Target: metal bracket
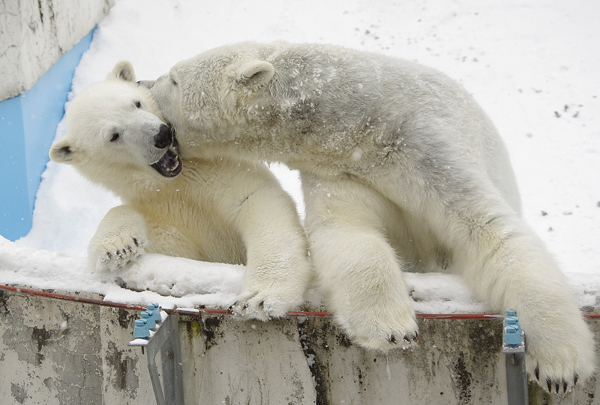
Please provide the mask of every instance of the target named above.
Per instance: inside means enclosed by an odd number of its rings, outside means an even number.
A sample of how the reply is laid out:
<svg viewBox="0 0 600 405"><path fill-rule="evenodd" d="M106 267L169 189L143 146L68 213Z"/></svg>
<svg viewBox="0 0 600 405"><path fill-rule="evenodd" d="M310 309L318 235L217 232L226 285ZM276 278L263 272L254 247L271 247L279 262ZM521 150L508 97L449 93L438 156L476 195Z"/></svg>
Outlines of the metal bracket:
<svg viewBox="0 0 600 405"><path fill-rule="evenodd" d="M525 363L525 354L524 350L521 352L505 352L506 356L506 370L507 388L508 404L513 405L525 405L529 404L528 387L528 381Z"/></svg>
<svg viewBox="0 0 600 405"><path fill-rule="evenodd" d="M157 405L184 405L183 384L183 374L181 360L181 353L179 339L178 317L175 313L168 316L158 327L155 333L151 334L149 340L141 339L132 340L129 344L131 346L140 346L147 349L147 355L148 367ZM162 384L160 377L156 361L156 356L160 350L161 354Z"/></svg>
<svg viewBox="0 0 600 405"><path fill-rule="evenodd" d="M504 326L503 352L506 356L506 370L507 388L508 404L513 405L529 405L528 386L528 380L525 362L525 336L518 323L518 318L515 317L515 312L508 310Z"/></svg>

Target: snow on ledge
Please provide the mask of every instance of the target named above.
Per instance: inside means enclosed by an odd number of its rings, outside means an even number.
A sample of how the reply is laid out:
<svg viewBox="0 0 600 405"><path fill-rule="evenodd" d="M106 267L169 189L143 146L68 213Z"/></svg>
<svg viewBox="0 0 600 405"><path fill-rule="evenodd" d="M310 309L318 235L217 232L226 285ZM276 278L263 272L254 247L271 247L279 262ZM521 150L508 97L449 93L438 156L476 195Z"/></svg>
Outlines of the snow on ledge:
<svg viewBox="0 0 600 405"><path fill-rule="evenodd" d="M126 304L145 304L157 301L163 308L208 306L213 307L226 307L232 304L242 287L244 266L203 262L156 254L146 254L136 263L119 273L97 273L86 257L72 257L62 253L36 249L19 245L0 237L0 283L29 286L33 288L102 294L105 300ZM458 275L433 273L405 273L404 277L416 311L420 313L466 313L491 312L484 305L473 297ZM578 296L580 306L597 307L599 303L600 275L569 273L568 277ZM311 304L319 305L322 301L320 295L312 289L307 295Z"/></svg>

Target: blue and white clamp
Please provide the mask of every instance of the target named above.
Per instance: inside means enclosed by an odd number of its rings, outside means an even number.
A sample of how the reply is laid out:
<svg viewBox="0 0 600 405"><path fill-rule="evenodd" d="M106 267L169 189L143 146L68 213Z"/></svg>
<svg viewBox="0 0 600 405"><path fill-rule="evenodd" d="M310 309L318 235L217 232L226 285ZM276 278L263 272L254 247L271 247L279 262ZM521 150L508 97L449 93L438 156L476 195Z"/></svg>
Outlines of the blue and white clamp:
<svg viewBox="0 0 600 405"><path fill-rule="evenodd" d="M504 323L503 346L503 353L525 353L525 335L519 323L519 319L514 310L510 309L506 311L506 315Z"/></svg>
<svg viewBox="0 0 600 405"><path fill-rule="evenodd" d="M162 320L160 308L158 304L148 304L146 311L141 312L140 319L135 320L135 324L133 334L134 339L150 339L154 333L161 324ZM147 344L142 341L135 341L130 342L130 346L144 346Z"/></svg>

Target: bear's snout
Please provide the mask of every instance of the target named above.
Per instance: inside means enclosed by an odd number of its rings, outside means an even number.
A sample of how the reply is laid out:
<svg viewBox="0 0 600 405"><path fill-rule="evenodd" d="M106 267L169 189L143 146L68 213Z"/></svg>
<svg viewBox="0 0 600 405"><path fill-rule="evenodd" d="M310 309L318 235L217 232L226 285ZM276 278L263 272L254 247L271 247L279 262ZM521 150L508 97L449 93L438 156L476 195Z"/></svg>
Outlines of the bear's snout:
<svg viewBox="0 0 600 405"><path fill-rule="evenodd" d="M150 89L154 86L155 82L156 81L150 80L140 80L142 81L137 81L137 84L148 89Z"/></svg>
<svg viewBox="0 0 600 405"><path fill-rule="evenodd" d="M173 141L173 137L171 128L163 123L160 127L158 134L154 136L154 144L156 148L163 149L171 145Z"/></svg>

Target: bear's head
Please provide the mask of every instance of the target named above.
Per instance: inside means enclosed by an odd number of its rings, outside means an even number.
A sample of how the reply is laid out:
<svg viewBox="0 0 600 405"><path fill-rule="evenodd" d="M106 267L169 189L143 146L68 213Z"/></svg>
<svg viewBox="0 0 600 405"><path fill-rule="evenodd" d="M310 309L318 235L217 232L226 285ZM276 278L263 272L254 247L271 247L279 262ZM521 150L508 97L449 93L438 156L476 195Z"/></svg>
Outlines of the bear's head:
<svg viewBox="0 0 600 405"><path fill-rule="evenodd" d="M272 99L269 93L269 86L275 83L274 79L275 71L273 64L260 58L250 49L249 53L241 52L237 47L225 46L204 53L190 59L179 62L166 74L153 81L143 81L139 83L148 89L157 102L166 121L170 123L180 136L180 140L185 144L189 133L193 140L222 141L233 139L240 128L249 132L253 130L249 125L253 122L259 122L269 118L268 113L273 110Z"/></svg>
<svg viewBox="0 0 600 405"><path fill-rule="evenodd" d="M111 188L112 178L134 177L138 174L157 176L157 172L164 177L176 177L181 171L182 165L173 131L165 122L157 105L149 91L135 82L135 75L131 63L124 61L118 62L105 81L93 84L76 96L70 104L66 113L67 134L50 148L50 158L55 162L71 164L91 180Z"/></svg>

